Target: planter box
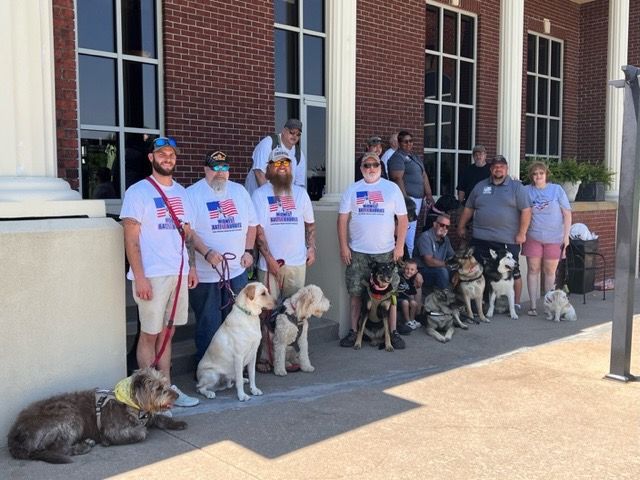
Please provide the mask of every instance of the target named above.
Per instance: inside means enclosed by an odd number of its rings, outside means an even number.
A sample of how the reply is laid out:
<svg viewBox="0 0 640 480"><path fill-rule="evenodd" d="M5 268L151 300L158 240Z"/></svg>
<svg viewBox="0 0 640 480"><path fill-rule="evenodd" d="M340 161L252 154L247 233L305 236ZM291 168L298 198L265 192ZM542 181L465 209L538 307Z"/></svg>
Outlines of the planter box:
<svg viewBox="0 0 640 480"><path fill-rule="evenodd" d="M591 183L584 183L580 185L576 198L576 201L605 201L605 187L604 183L598 182L593 182Z"/></svg>

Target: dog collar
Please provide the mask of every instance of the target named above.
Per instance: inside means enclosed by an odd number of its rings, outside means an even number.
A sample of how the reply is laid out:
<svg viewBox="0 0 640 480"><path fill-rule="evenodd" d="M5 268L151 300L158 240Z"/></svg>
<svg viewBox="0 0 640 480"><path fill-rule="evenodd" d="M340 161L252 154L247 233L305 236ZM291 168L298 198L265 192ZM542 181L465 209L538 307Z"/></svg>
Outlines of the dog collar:
<svg viewBox="0 0 640 480"><path fill-rule="evenodd" d="M236 303L235 302L234 307L235 307L239 309L240 311L244 313L248 316L254 316L252 312L242 307Z"/></svg>
<svg viewBox="0 0 640 480"><path fill-rule="evenodd" d="M117 383L114 389L114 393L116 400L129 406L137 410L140 410L140 408L131 396L131 389L132 377L126 377Z"/></svg>
<svg viewBox="0 0 640 480"><path fill-rule="evenodd" d="M468 282L472 282L477 280L481 278L483 275L481 272L480 275L474 278L470 279L460 279L460 282L466 283Z"/></svg>

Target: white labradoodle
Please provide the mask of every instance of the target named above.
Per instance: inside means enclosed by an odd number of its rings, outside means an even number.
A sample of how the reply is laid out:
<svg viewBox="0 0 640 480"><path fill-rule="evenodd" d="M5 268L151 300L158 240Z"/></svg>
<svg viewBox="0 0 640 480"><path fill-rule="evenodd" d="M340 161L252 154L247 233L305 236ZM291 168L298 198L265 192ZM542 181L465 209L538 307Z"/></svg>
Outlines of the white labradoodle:
<svg viewBox="0 0 640 480"><path fill-rule="evenodd" d="M574 308L569 301L567 294L562 290L559 289L555 290L551 290L544 295L544 310L546 319L558 322L561 320L570 321L577 321L577 316Z"/></svg>

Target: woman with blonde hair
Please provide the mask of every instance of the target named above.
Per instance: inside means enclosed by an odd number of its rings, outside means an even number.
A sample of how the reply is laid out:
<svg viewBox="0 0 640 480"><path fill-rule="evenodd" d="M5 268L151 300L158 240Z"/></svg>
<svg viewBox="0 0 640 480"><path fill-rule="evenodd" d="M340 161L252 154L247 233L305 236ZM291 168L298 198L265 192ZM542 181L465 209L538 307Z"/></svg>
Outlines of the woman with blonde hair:
<svg viewBox="0 0 640 480"><path fill-rule="evenodd" d="M540 271L544 272L544 292L555 289L555 283L556 269L565 249L569 243L569 233L572 221L571 207L565 192L558 184L548 183L549 169L545 163L537 161L531 164L528 171L531 184L526 187L531 204L532 218L523 247L522 254L527 257L527 284L531 305L528 312L528 316L537 316L536 306L540 295Z"/></svg>

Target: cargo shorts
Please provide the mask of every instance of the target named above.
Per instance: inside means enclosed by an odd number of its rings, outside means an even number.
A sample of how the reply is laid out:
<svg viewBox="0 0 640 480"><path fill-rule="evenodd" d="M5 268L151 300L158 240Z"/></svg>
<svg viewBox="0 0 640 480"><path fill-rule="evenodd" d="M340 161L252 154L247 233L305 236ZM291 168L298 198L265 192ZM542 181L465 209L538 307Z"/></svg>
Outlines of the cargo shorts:
<svg viewBox="0 0 640 480"><path fill-rule="evenodd" d="M388 263L393 261L393 251L387 253L377 254L368 254L352 251L351 263L346 267L345 278L346 287L349 295L357 297L362 296L365 292L367 282L368 283L372 269L375 263ZM396 267L393 274L392 281L392 287L396 290L400 280Z"/></svg>

